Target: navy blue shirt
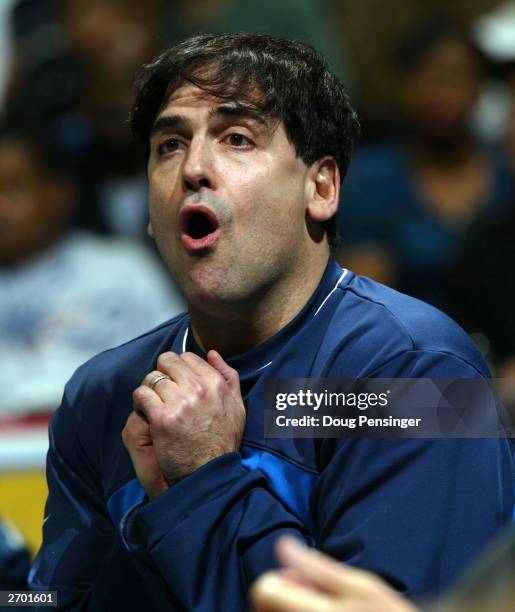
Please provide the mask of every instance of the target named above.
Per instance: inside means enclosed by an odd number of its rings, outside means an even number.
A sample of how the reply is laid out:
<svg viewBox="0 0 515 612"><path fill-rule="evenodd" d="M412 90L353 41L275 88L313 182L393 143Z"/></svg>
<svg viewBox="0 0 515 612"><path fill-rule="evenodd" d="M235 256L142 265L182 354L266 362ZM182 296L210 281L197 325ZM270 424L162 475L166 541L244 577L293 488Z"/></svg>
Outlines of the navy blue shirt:
<svg viewBox="0 0 515 612"><path fill-rule="evenodd" d="M506 439L264 439L263 428L264 384L271 378L475 378L489 376L481 356L461 329L436 309L341 268L331 259L317 290L299 314L277 334L254 349L227 360L239 372L247 407L247 422L241 449L210 461L150 502L146 499L121 439L121 432L132 409L132 392L155 367L159 355L168 350L201 352L191 336L188 315L181 315L131 342L101 354L80 367L66 387L63 402L51 422L47 474L50 493L46 508L44 542L30 574L30 587L58 590L60 606L73 610L169 610L238 611L247 609L247 589L258 575L276 565L272 546L279 535L289 533L305 539L334 557L381 574L400 591L412 597L439 594L501 526L512 522L514 467L512 442Z"/></svg>

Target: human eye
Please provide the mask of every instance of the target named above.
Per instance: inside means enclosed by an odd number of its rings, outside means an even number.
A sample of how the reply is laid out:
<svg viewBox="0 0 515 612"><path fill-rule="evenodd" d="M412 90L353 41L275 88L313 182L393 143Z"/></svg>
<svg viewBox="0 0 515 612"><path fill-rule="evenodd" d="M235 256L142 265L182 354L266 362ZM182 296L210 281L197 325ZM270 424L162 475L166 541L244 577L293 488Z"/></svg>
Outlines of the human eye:
<svg viewBox="0 0 515 612"><path fill-rule="evenodd" d="M182 145L182 141L175 137L170 137L158 143L157 147L157 151L159 155L164 155L168 154L173 153L179 149Z"/></svg>
<svg viewBox="0 0 515 612"><path fill-rule="evenodd" d="M248 137L236 132L233 132L224 137L224 141L231 146L237 148L241 148L246 149L254 147L254 142Z"/></svg>

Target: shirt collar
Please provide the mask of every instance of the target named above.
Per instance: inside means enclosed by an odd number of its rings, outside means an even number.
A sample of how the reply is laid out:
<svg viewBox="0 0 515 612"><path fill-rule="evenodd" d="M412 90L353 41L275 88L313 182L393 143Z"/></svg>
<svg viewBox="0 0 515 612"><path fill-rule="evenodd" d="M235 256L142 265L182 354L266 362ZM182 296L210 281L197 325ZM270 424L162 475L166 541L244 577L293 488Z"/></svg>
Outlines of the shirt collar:
<svg viewBox="0 0 515 612"><path fill-rule="evenodd" d="M227 362L238 371L242 381L247 378L252 378L272 365L274 357L289 339L294 336L307 321L320 313L326 302L336 289L340 282L347 274L347 270L341 268L334 259L330 257L318 286L308 301L298 314L285 326L281 330L259 345L243 353L227 358ZM195 353L203 358L207 357L195 340L191 331L191 326L187 328L183 342L185 350Z"/></svg>

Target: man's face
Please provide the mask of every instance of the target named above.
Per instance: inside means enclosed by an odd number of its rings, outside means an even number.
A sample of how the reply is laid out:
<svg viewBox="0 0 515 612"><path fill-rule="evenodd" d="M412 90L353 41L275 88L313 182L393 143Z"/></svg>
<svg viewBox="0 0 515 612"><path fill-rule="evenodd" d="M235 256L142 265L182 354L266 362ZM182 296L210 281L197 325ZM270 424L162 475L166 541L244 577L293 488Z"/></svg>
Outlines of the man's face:
<svg viewBox="0 0 515 612"><path fill-rule="evenodd" d="M148 167L150 218L151 228L162 256L190 303L199 308L221 302L235 302L257 299L277 283L292 281L309 264L308 251L309 236L306 225L307 180L309 169L297 155L281 124L267 117L255 116L231 102L208 96L197 87L187 84L177 89L162 108L155 122L150 143L151 149Z"/></svg>

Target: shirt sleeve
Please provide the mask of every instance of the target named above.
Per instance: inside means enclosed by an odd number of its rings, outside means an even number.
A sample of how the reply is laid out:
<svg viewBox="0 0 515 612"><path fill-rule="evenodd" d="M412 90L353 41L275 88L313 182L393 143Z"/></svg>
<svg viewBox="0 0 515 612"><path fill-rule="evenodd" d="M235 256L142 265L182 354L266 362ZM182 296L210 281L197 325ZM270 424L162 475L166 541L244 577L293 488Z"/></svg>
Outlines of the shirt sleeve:
<svg viewBox="0 0 515 612"><path fill-rule="evenodd" d="M311 496L311 517L316 528L315 545L336 558L379 573L400 591L411 597L433 595L444 590L476 553L480 552L501 526L510 522L513 505L513 460L509 439L364 439L324 441L320 447L320 476ZM243 468L239 453L229 453L210 462L137 511L127 538L137 544L140 558L156 568L167 585L187 609L202 610L244 609L248 587L258 574L274 566L273 544L279 535L289 532L311 542L306 527L290 513L268 487L266 478L260 471ZM456 357L438 352L407 351L378 370L377 377L479 377L475 367Z"/></svg>
<svg viewBox="0 0 515 612"><path fill-rule="evenodd" d="M316 527L314 543L306 527L270 489L265 475L258 469L245 468L237 451L214 459L154 499L134 508L124 521L123 539L110 522L98 483L78 439L63 417L54 422L48 463L49 495L43 547L32 574L31 586L57 589L68 610L114 610L122 592L125 609L148 609L148 601L154 601L152 609L209 611L246 610L248 588L258 575L276 565L273 549L276 539L285 532L303 539L339 559L379 573L409 597L440 591L475 553L480 551L500 526L510 521L513 504L512 458L505 440L413 440L363 439L323 441L320 447L320 477L311 494L311 516ZM377 373L382 377L422 375L437 376L442 363L449 358L445 372L464 377L467 365L444 356L404 355ZM58 444L68 439L66 457Z"/></svg>
<svg viewBox="0 0 515 612"><path fill-rule="evenodd" d="M77 434L74 412L65 397L54 415L49 428L49 448L46 473L49 491L43 524L43 542L29 574L29 588L33 590L57 590L58 610L126 610L123 601L131 601L141 609L147 609L151 596L146 590L138 568L130 556L125 553L121 539L107 513L94 460L86 452Z"/></svg>
<svg viewBox="0 0 515 612"><path fill-rule="evenodd" d="M462 439L390 439L354 438L322 441L320 456L321 475L312 493L312 509L317 527L317 545L333 557L377 573L385 578L398 590L413 598L433 596L445 590L473 558L479 553L502 526L510 524L513 510L513 446L508 438ZM377 370L374 375L379 378L477 378L481 375L475 368L457 357L439 352L406 351Z"/></svg>
<svg viewBox="0 0 515 612"><path fill-rule="evenodd" d="M280 533L287 533L307 538L308 533L304 526L268 488L267 479L260 470L249 470L242 466L240 453L228 453L208 463L152 501L147 500L130 510L118 526L114 525L108 513L102 485L101 455L102 433L97 429L95 449L86 448L83 441L93 437L99 424L71 401L66 395L49 428L50 446L47 461L48 496L43 529L43 544L30 572L29 585L32 590L56 590L59 609L77 611L146 610L195 610L210 612L247 609L247 591L253 580L264 571L275 566L273 544ZM74 399L90 405L92 400L73 392ZM103 401L99 392L97 402Z"/></svg>
<svg viewBox="0 0 515 612"><path fill-rule="evenodd" d="M286 509L279 499L269 490L266 477L259 469L249 470L242 466L240 453L232 452L212 460L150 502L141 506L136 512L125 535L134 547L141 562L154 567L166 585L185 609L206 611L247 610L247 591L255 578L265 571L276 566L273 547L278 536L285 533L309 540L308 531L300 521Z"/></svg>

